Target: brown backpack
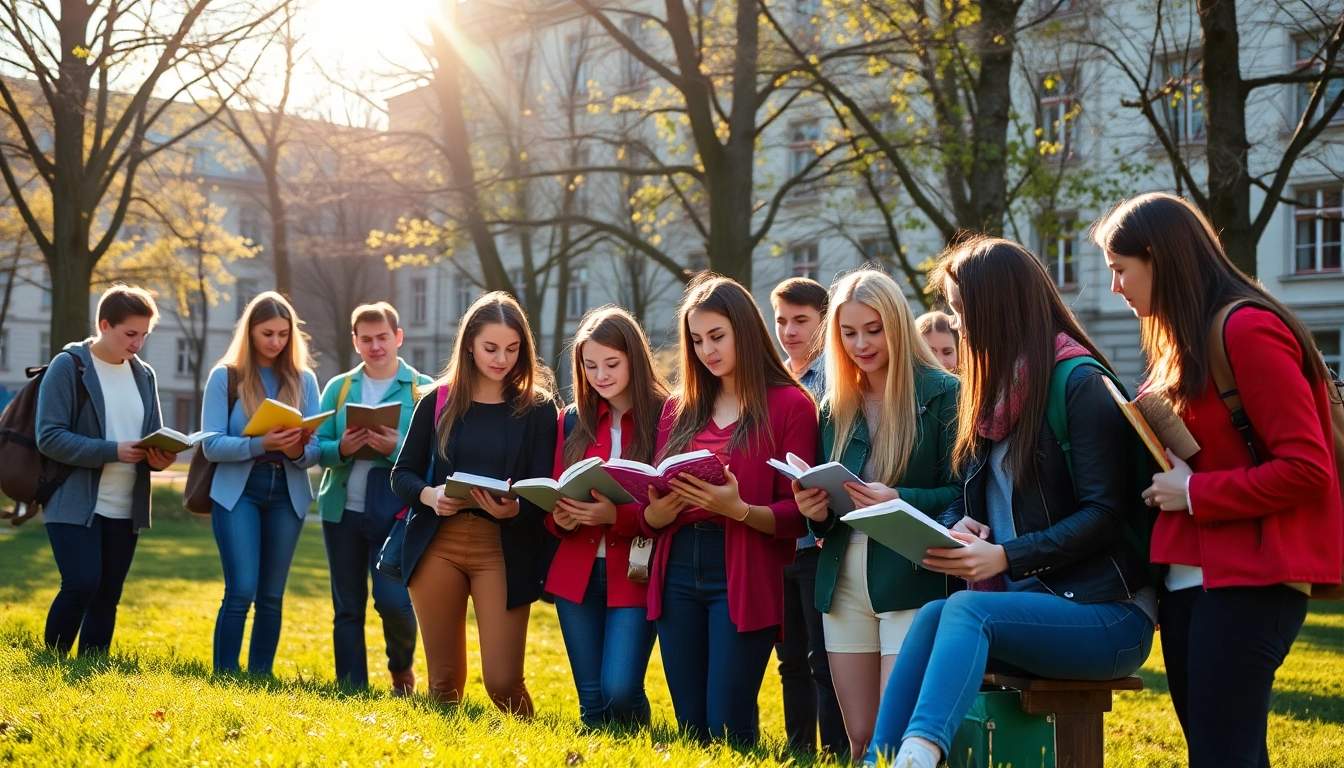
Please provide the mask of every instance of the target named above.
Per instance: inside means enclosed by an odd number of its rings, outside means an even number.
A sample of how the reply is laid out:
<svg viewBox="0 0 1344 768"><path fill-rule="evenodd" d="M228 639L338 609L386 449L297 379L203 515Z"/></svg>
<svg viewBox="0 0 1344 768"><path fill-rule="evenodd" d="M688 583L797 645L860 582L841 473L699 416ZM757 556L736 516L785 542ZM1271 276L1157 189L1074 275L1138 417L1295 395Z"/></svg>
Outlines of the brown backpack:
<svg viewBox="0 0 1344 768"><path fill-rule="evenodd" d="M76 468L45 456L39 451L36 436L36 427L39 390L49 366L38 366L25 369L28 381L0 415L0 489L15 505L0 513L0 519L9 519L13 525L19 525L33 518L50 499L53 494L71 475ZM78 356L66 350L61 354L70 354L76 365L76 420L89 396L83 381L84 363Z"/></svg>
<svg viewBox="0 0 1344 768"><path fill-rule="evenodd" d="M1227 320L1233 312L1248 305L1271 311L1275 310L1252 301L1242 300L1225 305L1216 313L1209 332L1209 349L1211 373L1220 398L1229 411L1232 423L1241 435L1255 464L1260 463L1254 447L1252 426L1243 408L1226 348L1225 331ZM1342 500L1344 497L1344 383L1335 372L1327 367L1328 378L1327 389L1333 432L1333 444L1337 474L1340 480ZM1344 584L1314 584L1312 588L1311 598L1325 600L1344 600Z"/></svg>
<svg viewBox="0 0 1344 768"><path fill-rule="evenodd" d="M213 504L210 494L217 464L206 459L203 445L198 445L195 449L189 467L183 495L183 505L190 512L200 515L211 515ZM226 366L227 376L228 405L226 413L226 423L237 400L238 394L238 374L235 366Z"/></svg>

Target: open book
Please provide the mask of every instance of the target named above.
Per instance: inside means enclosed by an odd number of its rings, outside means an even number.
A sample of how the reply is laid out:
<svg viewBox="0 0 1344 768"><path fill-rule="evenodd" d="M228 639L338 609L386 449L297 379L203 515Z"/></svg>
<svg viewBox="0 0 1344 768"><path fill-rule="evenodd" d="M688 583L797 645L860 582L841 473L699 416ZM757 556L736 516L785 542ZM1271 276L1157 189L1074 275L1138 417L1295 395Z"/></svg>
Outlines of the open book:
<svg viewBox="0 0 1344 768"><path fill-rule="evenodd" d="M351 429L367 428L375 431L381 427L399 428L401 409L401 403L393 402L375 406L350 403L346 404L346 428ZM362 447L350 457L356 460L375 460L386 458L373 447L368 445Z"/></svg>
<svg viewBox="0 0 1344 768"><path fill-rule="evenodd" d="M156 448L172 453L179 453L195 446L206 438L220 434L216 431L200 431L187 435L167 427L163 427L142 439L140 445L147 448L151 447Z"/></svg>
<svg viewBox="0 0 1344 768"><path fill-rule="evenodd" d="M722 462L709 450L699 450L668 457L656 467L627 459L614 459L605 463L606 472L641 504L648 504L648 487L652 486L662 494L670 492L672 488L670 481L681 474L688 474L714 485L723 485L726 481Z"/></svg>
<svg viewBox="0 0 1344 768"><path fill-rule="evenodd" d="M262 436L275 427L286 428L300 427L313 432L336 411L327 411L305 418L299 410L272 399L266 399L256 411L243 430L243 435L251 437Z"/></svg>
<svg viewBox="0 0 1344 768"><path fill-rule="evenodd" d="M480 488L497 497L515 498L516 494L510 492L510 485L507 481L463 472L455 472L444 480L443 496L471 500L471 488Z"/></svg>
<svg viewBox="0 0 1344 768"><path fill-rule="evenodd" d="M593 491L599 492L616 504L627 504L636 500L604 468L601 458L592 457L577 462L565 470L558 479L544 478L523 479L512 484L512 490L520 496L532 502L542 509L550 512L562 497L584 502L594 501Z"/></svg>
<svg viewBox="0 0 1344 768"><path fill-rule="evenodd" d="M839 518L844 522L914 563L919 564L927 557L927 550L931 548L960 548L966 545L950 535L948 529L901 499L895 499L854 511Z"/></svg>
<svg viewBox="0 0 1344 768"><path fill-rule="evenodd" d="M844 487L845 483L853 483L862 484L861 479L838 462L830 462L812 467L793 453L787 453L785 463L771 457L767 463L782 473L798 481L804 489L822 488L829 494L828 507L838 515L844 515L854 510L855 506L848 492Z"/></svg>
<svg viewBox="0 0 1344 768"><path fill-rule="evenodd" d="M1157 395L1144 396L1131 403L1109 378L1103 377L1109 392L1158 464L1164 472L1172 470L1172 465L1166 455L1166 447L1182 459L1187 460L1201 448L1168 401Z"/></svg>

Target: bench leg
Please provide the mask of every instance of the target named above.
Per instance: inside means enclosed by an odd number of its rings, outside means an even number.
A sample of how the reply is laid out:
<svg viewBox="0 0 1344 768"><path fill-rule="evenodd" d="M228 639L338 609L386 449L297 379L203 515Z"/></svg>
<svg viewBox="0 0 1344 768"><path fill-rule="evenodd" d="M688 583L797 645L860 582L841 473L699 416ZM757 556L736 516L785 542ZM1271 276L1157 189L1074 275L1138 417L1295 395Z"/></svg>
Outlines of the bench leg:
<svg viewBox="0 0 1344 768"><path fill-rule="evenodd" d="M1103 768L1104 760L1104 728L1103 713L1055 713L1056 755L1057 768Z"/></svg>

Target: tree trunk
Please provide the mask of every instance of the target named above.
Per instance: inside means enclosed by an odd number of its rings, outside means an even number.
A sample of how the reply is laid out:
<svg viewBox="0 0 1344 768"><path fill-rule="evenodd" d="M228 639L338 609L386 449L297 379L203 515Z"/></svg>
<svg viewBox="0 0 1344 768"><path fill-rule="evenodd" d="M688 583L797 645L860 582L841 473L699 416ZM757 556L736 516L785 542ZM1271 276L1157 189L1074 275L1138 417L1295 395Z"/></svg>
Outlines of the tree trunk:
<svg viewBox="0 0 1344 768"><path fill-rule="evenodd" d="M1248 168L1249 144L1246 127L1246 98L1239 66L1239 35L1235 2L1231 0L1197 0L1203 39L1202 71L1207 140L1207 214L1229 257L1246 275L1255 276L1257 272L1256 254L1257 242L1252 226L1251 201L1251 180Z"/></svg>
<svg viewBox="0 0 1344 768"><path fill-rule="evenodd" d="M275 291L288 298L292 298L292 275L289 255L287 211L280 186L278 149L270 149L277 155L271 159L265 172L267 201L271 224L271 247L275 278Z"/></svg>
<svg viewBox="0 0 1344 768"><path fill-rule="evenodd" d="M90 307L90 291L94 262L87 252L87 246L80 243L73 243L63 255L58 247L56 263L51 269L51 285L52 301L50 331L50 350L53 354L69 343L87 338L92 330Z"/></svg>
<svg viewBox="0 0 1344 768"><path fill-rule="evenodd" d="M969 193L971 219L958 222L964 228L997 236L1002 235L1006 211L1008 161L1006 147L1012 102L1012 80L1015 42L1014 27L1021 0L985 0L981 5L981 20L976 31L975 45L979 62L979 70L974 89L977 112L971 137L974 162L965 178Z"/></svg>

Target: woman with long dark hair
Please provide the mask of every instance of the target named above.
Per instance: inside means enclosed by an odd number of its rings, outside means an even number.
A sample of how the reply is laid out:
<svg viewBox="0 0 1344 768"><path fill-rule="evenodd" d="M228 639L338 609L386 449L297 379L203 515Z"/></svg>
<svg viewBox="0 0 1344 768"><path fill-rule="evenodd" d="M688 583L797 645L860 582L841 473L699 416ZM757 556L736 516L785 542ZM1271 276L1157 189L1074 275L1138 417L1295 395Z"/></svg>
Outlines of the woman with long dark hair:
<svg viewBox="0 0 1344 768"><path fill-rule="evenodd" d="M656 620L665 671L679 726L697 737L724 737L739 743L755 743L759 737L756 698L783 619L783 567L792 560L798 538L807 532L788 479L765 463L770 458L784 459L790 451L811 463L818 445L815 403L775 354L766 325L750 294L738 282L707 272L688 285L677 315L680 329L679 389L664 408L659 428L657 455L660 459L691 450L711 450L725 465L726 485L715 486L685 474L673 481L674 491L662 497L653 489L640 521L646 533L657 536L649 587L649 617Z"/></svg>
<svg viewBox="0 0 1344 768"><path fill-rule="evenodd" d="M1270 766L1265 734L1273 680L1305 619L1311 586L1340 584L1344 523L1333 449L1329 396L1334 389L1308 330L1290 310L1230 263L1207 220L1190 203L1168 194L1149 193L1121 203L1097 224L1093 236L1113 273L1112 290L1123 296L1138 318L1149 369L1143 395L1170 400L1200 446L1188 465L1172 455L1173 471L1156 474L1144 498L1160 510L1153 530L1151 558L1166 567L1160 610L1162 646L1173 703L1187 739L1190 767ZM1221 337L1234 381L1221 398L1212 363ZM1232 408L1249 422L1239 431Z"/></svg>
<svg viewBox="0 0 1344 768"><path fill-rule="evenodd" d="M1129 426L1105 387L1107 361L1069 312L1039 260L1016 243L980 237L954 246L943 256L929 280L947 298L962 336L962 389L953 459L965 480L964 493L939 518L965 546L930 550L922 566L967 580L973 588L924 605L910 628L883 697L869 759L895 754L894 766L931 768L947 756L954 733L973 702L990 658L1047 678L1107 680L1133 674L1150 652L1157 602L1141 557L1125 540L1130 472L1122 446L1133 445ZM1046 418L1055 367L1075 359L1063 390L1072 465Z"/></svg>

